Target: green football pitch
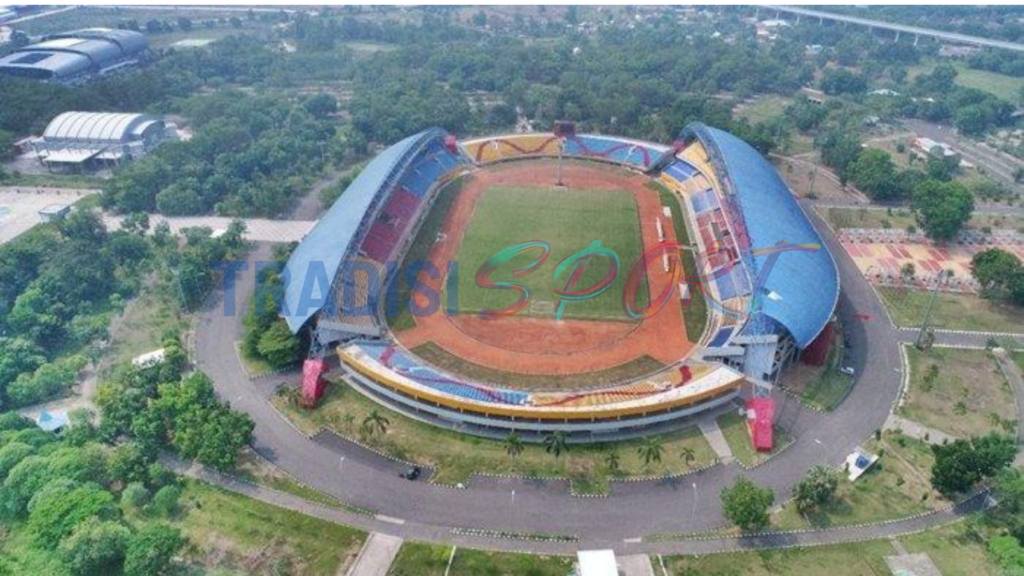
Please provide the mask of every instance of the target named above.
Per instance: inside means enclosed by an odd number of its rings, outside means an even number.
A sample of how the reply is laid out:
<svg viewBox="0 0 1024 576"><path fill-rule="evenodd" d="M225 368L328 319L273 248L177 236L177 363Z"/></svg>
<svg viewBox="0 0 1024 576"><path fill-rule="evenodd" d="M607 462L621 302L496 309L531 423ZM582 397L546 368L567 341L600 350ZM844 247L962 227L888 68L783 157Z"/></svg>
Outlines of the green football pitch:
<svg viewBox="0 0 1024 576"><path fill-rule="evenodd" d="M519 295L507 289L483 289L476 284L475 275L480 266L502 249L527 241L542 240L550 243L552 251L546 263L530 274L517 278L512 277L512 269L529 264L539 256L539 249L525 252L498 267L489 277L492 281L514 281L526 285L532 292L531 304L519 315L553 318L557 301L553 288L564 286L570 273L566 270L557 281L552 279L553 271L560 261L586 248L595 240L619 254L620 268L618 280L604 293L588 301L567 304L563 319L615 320L629 321L620 303L628 271L643 250L635 200L629 192L517 187L494 187L485 191L479 201L458 253L459 272L458 295L460 313L477 314L482 308L499 309L513 304ZM579 281L578 288L590 286L601 280L608 271L608 259L598 257L592 259ZM645 282L640 292L639 304L643 306L647 294Z"/></svg>

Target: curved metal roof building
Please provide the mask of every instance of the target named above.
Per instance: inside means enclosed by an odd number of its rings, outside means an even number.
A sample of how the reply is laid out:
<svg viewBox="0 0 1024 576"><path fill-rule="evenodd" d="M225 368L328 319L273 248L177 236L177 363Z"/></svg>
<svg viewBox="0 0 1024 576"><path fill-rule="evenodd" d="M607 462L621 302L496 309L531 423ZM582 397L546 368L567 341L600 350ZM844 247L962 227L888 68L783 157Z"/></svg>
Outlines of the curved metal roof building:
<svg viewBox="0 0 1024 576"><path fill-rule="evenodd" d="M726 195L734 199L739 210L735 213L750 242L739 248L753 287L764 271L769 255L754 256L751 249L772 247L784 240L788 244L816 244L821 247L815 251L791 251L783 253L775 262L766 278L762 278L757 299L758 305L747 324L744 332L749 335L776 333L778 325L784 327L801 349L814 340L831 318L838 299L839 289L838 271L832 256L819 235L772 165L757 151L744 141L724 131L697 123L685 127L683 139L698 139L708 153Z"/></svg>
<svg viewBox="0 0 1024 576"><path fill-rule="evenodd" d="M69 80L105 71L131 60L147 48L148 40L144 34L127 30L93 28L52 35L45 38L41 42L23 47L0 59L0 74L44 79Z"/></svg>
<svg viewBox="0 0 1024 576"><path fill-rule="evenodd" d="M121 113L74 112L65 112L54 118L48 125L42 137L49 140L81 141L90 142L124 142L140 134L154 122L162 122L159 118L143 114Z"/></svg>

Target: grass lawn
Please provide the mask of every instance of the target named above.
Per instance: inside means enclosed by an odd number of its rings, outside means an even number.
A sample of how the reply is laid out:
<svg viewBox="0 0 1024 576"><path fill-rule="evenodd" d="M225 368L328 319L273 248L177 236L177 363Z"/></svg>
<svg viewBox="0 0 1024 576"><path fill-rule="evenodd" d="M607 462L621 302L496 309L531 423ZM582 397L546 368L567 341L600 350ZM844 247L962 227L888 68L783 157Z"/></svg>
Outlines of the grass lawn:
<svg viewBox="0 0 1024 576"><path fill-rule="evenodd" d="M949 504L930 485L930 468L934 460L930 448L926 443L893 432L886 432L880 441L870 440L864 447L869 451L881 455L880 460L855 483L850 483L843 474L834 502L804 516L800 515L790 501L772 518L773 526L782 529L794 529L846 525L900 518L928 511Z"/></svg>
<svg viewBox="0 0 1024 576"><path fill-rule="evenodd" d="M427 260L430 252L449 212L462 187L464 180L460 178L453 181L440 190L433 206L426 216L420 229L400 267L401 273L396 281L398 302L405 302L412 294L411 286L406 282L405 275L406 266L411 263ZM388 321L391 329L397 332L415 327L415 319L407 306L401 305L397 315L388 317Z"/></svg>
<svg viewBox="0 0 1024 576"><path fill-rule="evenodd" d="M647 185L657 191L662 205L668 207L671 211L674 230L677 241L690 246L691 242L687 221L683 214L679 201L673 192L659 182L653 180ZM680 300L688 339L693 342L698 342L706 329L709 313L707 303L701 291L698 297L691 298L690 306L684 306ZM694 278L698 276L695 263L694 252L688 250L683 252L681 257L685 276Z"/></svg>
<svg viewBox="0 0 1024 576"><path fill-rule="evenodd" d="M1003 572L989 556L986 542L963 522L916 534L909 535L899 538L909 553L926 553L945 576L994 576Z"/></svg>
<svg viewBox="0 0 1024 576"><path fill-rule="evenodd" d="M412 352L435 366L467 378L473 381L504 385L512 385L520 389L551 390L593 385L594 382L617 382L651 374L666 366L647 355L612 368L593 372L565 375L535 375L507 372L471 363L456 356L430 341L414 348Z"/></svg>
<svg viewBox="0 0 1024 576"><path fill-rule="evenodd" d="M344 504L333 497L303 485L275 466L255 454L251 449L247 448L243 453L233 474L241 479L271 488L331 507L344 508Z"/></svg>
<svg viewBox="0 0 1024 576"><path fill-rule="evenodd" d="M199 554L191 560L204 564L225 564L230 568L244 569L246 573L273 573L270 564L286 559L292 568L288 573L310 575L334 576L342 565L349 565L367 537L365 533L237 495L200 482L188 481L182 500L184 510L176 523L199 549Z"/></svg>
<svg viewBox="0 0 1024 576"><path fill-rule="evenodd" d="M745 418L739 415L733 410L718 417L717 422L735 458L745 466L750 467L758 464L788 445L791 440L787 433L776 426L774 430L774 450L770 453L754 451L750 438Z"/></svg>
<svg viewBox="0 0 1024 576"><path fill-rule="evenodd" d="M573 560L568 557L540 556L510 553L489 552L465 549L457 549L449 572L445 572L452 553L452 547L419 543L406 543L401 548L395 560L388 571L388 576L481 576L564 576L572 570Z"/></svg>
<svg viewBox="0 0 1024 576"><path fill-rule="evenodd" d="M789 550L746 552L695 557L666 557L665 561L671 576L802 576L887 576L891 574L884 557L896 555L897 551L888 540L875 540L866 542L821 546ZM989 558L985 543L970 533L964 522L898 538L909 553L927 553L936 566L944 576L993 576L1000 573L998 566Z"/></svg>
<svg viewBox="0 0 1024 576"><path fill-rule="evenodd" d="M901 409L901 415L917 422L958 437L969 437L995 431L1013 434L1016 418L1015 401L1013 391L988 351L934 348L926 353L908 345L907 350L911 373L908 397Z"/></svg>
<svg viewBox="0 0 1024 576"><path fill-rule="evenodd" d="M608 191L495 186L485 191L479 201L458 253L460 269L458 303L459 312L474 314L485 308L500 309L513 304L519 296L510 290L481 288L476 281L475 272L499 251L523 242L541 240L550 243L551 253L546 263L531 274L517 278L511 273L514 268L528 265L539 257L540 250L533 250L517 255L494 270L489 278L492 282L515 281L528 287L532 293L531 304L520 314L551 317L556 303L554 289L564 287L571 273L566 270L557 281L551 278L556 266L564 259L585 249L594 241L600 241L602 247L613 250L619 257L619 280L605 292L589 300L568 304L563 318L618 320L629 321L622 308L621 297L625 275L643 250L636 205L632 195L624 191ZM577 286L581 288L597 284L609 270L608 258L594 258L581 275ZM550 306L539 306L546 301Z"/></svg>
<svg viewBox="0 0 1024 576"><path fill-rule="evenodd" d="M753 102L747 103L741 103L734 108L734 113L738 116L747 120L752 124L754 124L776 120L783 116L786 107L792 102L792 98L785 97L777 95L766 95L757 97Z"/></svg>
<svg viewBox="0 0 1024 576"><path fill-rule="evenodd" d="M928 324L933 328L979 331L1018 333L1024 332L1024 309L993 302L971 294L939 293ZM894 322L900 326L920 326L932 296L930 292L886 287L879 287L878 290Z"/></svg>
<svg viewBox="0 0 1024 576"><path fill-rule="evenodd" d="M367 440L386 453L436 469L436 481L447 483L465 482L476 473L518 474L536 476L571 477L578 492L605 492L611 478L686 472L688 468L680 455L684 447L693 451L695 458L689 466L695 468L710 464L714 458L714 453L697 428L693 426L661 436L664 450L663 462L645 466L637 452L640 441L622 442L609 447L594 445L572 445L567 453L556 459L539 445L527 444L523 452L514 460L507 455L502 442L452 432L412 420L385 408L342 383L333 383L319 408L311 413L296 407L285 397L275 397L272 402L304 431L313 432L327 425L342 434L357 437L360 424L370 411L376 409L390 420L390 425L384 437ZM609 472L604 460L610 449L619 455L619 472Z"/></svg>
<svg viewBox="0 0 1024 576"><path fill-rule="evenodd" d="M162 335L166 332L181 333L187 326L187 322L180 312L177 297L170 286L157 279L151 285L142 287L139 296L133 301L127 304L126 312L119 318L114 320L111 329L111 342L103 361L103 366L118 366L138 355L161 347Z"/></svg>
<svg viewBox="0 0 1024 576"><path fill-rule="evenodd" d="M842 402L853 385L854 378L840 372L843 347L842 330L836 330L828 357L824 366L813 366L801 363L794 364L783 377L783 385L786 389L796 394L809 403L825 410L833 410Z"/></svg>
<svg viewBox="0 0 1024 576"><path fill-rule="evenodd" d="M841 208L834 207L824 209L825 215L832 226L837 229L850 228L883 229L881 228L905 229L909 226L917 226L914 218L908 209ZM983 228L1019 230L1024 227L1024 218L1015 215L993 214L975 214L967 224L967 228L979 230Z"/></svg>
<svg viewBox="0 0 1024 576"><path fill-rule="evenodd" d="M1023 79L988 71L972 69L961 63L952 63L957 72L955 83L962 86L987 91L1012 103L1017 101L1020 90L1024 83ZM930 73L935 68L936 62L929 62L908 68L908 80L912 80L917 75Z"/></svg>
<svg viewBox="0 0 1024 576"><path fill-rule="evenodd" d="M880 540L853 544L842 544L802 549L717 554L700 557L676 556L663 558L671 576L819 576L825 574L832 576L891 575L883 556L896 554L889 541Z"/></svg>
<svg viewBox="0 0 1024 576"><path fill-rule="evenodd" d="M102 187L104 180L95 176L76 174L51 174L47 173L35 174L28 174L22 173L17 175L10 174L4 179L0 180L0 185L19 187L47 187L81 189L98 189Z"/></svg>

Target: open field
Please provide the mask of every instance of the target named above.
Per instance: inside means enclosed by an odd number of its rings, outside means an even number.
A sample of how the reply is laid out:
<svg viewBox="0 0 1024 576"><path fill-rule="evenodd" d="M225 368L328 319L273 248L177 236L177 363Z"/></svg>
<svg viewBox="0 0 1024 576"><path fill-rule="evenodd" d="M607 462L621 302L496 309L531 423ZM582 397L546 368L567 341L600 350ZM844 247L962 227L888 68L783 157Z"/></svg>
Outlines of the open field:
<svg viewBox="0 0 1024 576"><path fill-rule="evenodd" d="M319 409L311 412L299 409L284 397L274 397L273 403L303 430L312 433L326 426L346 435L358 437L360 423L374 409L391 420L385 436L365 439L388 454L437 469L433 480L446 483L466 482L474 474L484 473L566 477L572 479L577 491L605 492L611 478L678 473L710 464L714 458L714 453L697 428L692 426L661 436L664 452L663 461L645 466L637 452L640 441L624 442L605 447L600 445L573 445L557 459L540 445L528 444L518 458L512 459L506 454L503 442L456 433L412 420L385 408L342 383L333 383L329 389ZM609 451L615 451L619 458L619 470L613 473L608 469L605 459ZM696 457L688 466L680 456L683 448L691 449Z"/></svg>
<svg viewBox="0 0 1024 576"><path fill-rule="evenodd" d="M943 329L1019 333L1024 332L1024 310L1014 307L989 301L973 294L939 293L929 320L929 327ZM900 326L920 326L932 296L931 292L885 287L879 287L878 291L890 314L894 323Z"/></svg>
<svg viewBox="0 0 1024 576"><path fill-rule="evenodd" d="M10 188L0 189L0 244L5 243L25 232L43 221L37 212L51 204L72 204L84 195L77 191L73 192L65 190L47 190L43 191L31 190L16 192Z"/></svg>
<svg viewBox="0 0 1024 576"><path fill-rule="evenodd" d="M222 566L251 573L263 573L260 568L272 574L270 564L285 561L292 567L286 573L314 576L333 576L352 562L366 537L365 533L234 494L200 482L188 481L181 500L184 510L179 521L182 530L199 548L199 552L193 560L204 565Z"/></svg>
<svg viewBox="0 0 1024 576"><path fill-rule="evenodd" d="M569 557L540 556L510 553L489 552L465 549L457 549L451 563L450 570L446 570L452 554L452 547L419 543L404 543L388 572L389 576L564 576L572 570L573 559Z"/></svg>
<svg viewBox="0 0 1024 576"><path fill-rule="evenodd" d="M987 91L1012 103L1017 103L1021 89L1024 85L1024 79L1014 77L984 70L969 69L964 63L952 63L957 72L955 83L962 86ZM907 68L909 81L918 75L930 73L936 66L936 62L929 62Z"/></svg>
<svg viewBox="0 0 1024 576"><path fill-rule="evenodd" d="M884 557L896 555L897 551L888 540L875 540L866 542L832 545L798 549L710 555L701 557L666 557L665 561L671 576L820 576L824 574L831 576L878 576L891 574ZM898 538L910 553L926 552L944 576L988 576L1000 573L998 566L989 559L985 543L970 532L963 522L953 525Z"/></svg>
<svg viewBox="0 0 1024 576"><path fill-rule="evenodd" d="M899 412L902 416L957 437L968 437L992 432L1013 433L1016 416L1014 393L988 351L937 348L924 352L909 346L907 352L910 365L911 377L907 399Z"/></svg>
<svg viewBox="0 0 1024 576"><path fill-rule="evenodd" d="M760 463L787 446L791 439L784 431L776 426L774 432L774 450L770 453L763 453L754 450L750 438L745 417L739 416L735 411L731 411L718 417L717 422L735 458L745 466L750 467Z"/></svg>
<svg viewBox="0 0 1024 576"><path fill-rule="evenodd" d="M619 257L619 280L607 291L585 302L569 303L563 317L581 319L628 320L621 305L622 286L629 268L641 253L642 247L636 204L631 195L624 191L600 191L575 189L521 188L500 186L488 189L481 198L459 250L459 311L474 314L485 308L500 309L513 304L519 296L510 290L484 289L477 285L475 272L501 250L523 242L541 240L550 243L552 252L546 263L528 276L515 278L512 273L513 268L530 265L541 254L537 249L517 255L494 270L488 278L493 282L515 281L527 286L532 293L531 305L522 311L522 315L552 317L556 300L553 289L564 287L570 275L567 269L557 281L552 278L556 265L564 259L586 248L594 241L601 241L601 247L613 250ZM608 258L595 258L581 275L578 286L582 288L598 283L609 270ZM544 302L550 303L545 308L539 305Z"/></svg>
<svg viewBox="0 0 1024 576"><path fill-rule="evenodd" d="M929 445L894 432L886 432L879 441L872 439L864 445L866 450L881 455L880 460L855 483L850 483L844 474L841 478L835 501L802 517L790 501L773 518L773 526L782 529L798 529L810 527L827 527L872 522L904 517L933 510L949 504L930 485L930 468L934 460Z"/></svg>

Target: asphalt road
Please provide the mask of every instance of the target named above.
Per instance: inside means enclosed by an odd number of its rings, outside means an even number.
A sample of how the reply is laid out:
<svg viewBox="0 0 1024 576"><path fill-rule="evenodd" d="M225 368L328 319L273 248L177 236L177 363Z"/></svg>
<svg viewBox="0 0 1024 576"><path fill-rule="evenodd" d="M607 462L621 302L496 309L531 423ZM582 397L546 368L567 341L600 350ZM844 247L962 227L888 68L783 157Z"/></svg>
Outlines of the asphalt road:
<svg viewBox="0 0 1024 576"><path fill-rule="evenodd" d="M838 308L851 342L848 357L860 376L848 399L831 414L819 414L784 396L779 396L777 422L797 439L789 448L759 467L745 471L737 464L719 465L676 480L614 483L608 498L580 498L569 495L567 483L512 479L471 481L465 490L400 479L395 472L395 463L343 442L312 441L293 427L266 402L278 382L297 381L297 374L249 380L241 367L233 344L241 338L241 317L224 315L222 290L213 294L198 320L196 338L197 364L214 379L218 394L255 420L254 447L272 462L304 482L347 503L377 512L389 521L375 530L417 540L452 540L452 528L571 535L580 539L576 546L610 546L623 551L646 551L658 548L635 540L653 533L685 533L717 529L725 524L717 493L741 474L774 490L778 502L787 499L791 486L811 467L822 462L838 466L849 452L883 425L900 386L901 366L896 334L873 290L813 211L807 211L836 256L844 290ZM254 277L251 272L238 275L235 294L252 294ZM262 243L249 257L251 261L267 259L271 246ZM518 541L518 546L542 551L546 547ZM235 310L245 310L243 298L237 295ZM890 534L884 526L879 526L878 536Z"/></svg>

